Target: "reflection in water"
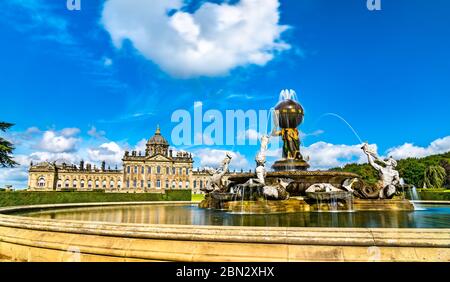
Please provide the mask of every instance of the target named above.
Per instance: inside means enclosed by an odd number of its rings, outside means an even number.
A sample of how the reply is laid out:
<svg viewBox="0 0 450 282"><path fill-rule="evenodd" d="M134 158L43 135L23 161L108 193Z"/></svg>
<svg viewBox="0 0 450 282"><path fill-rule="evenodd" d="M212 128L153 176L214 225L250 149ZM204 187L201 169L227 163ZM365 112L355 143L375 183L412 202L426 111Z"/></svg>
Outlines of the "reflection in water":
<svg viewBox="0 0 450 282"><path fill-rule="evenodd" d="M21 215L49 219L95 221L122 223L203 225L238 226L262 226L285 227L364 227L405 228L450 228L450 206L429 206L424 210L410 212L394 211L374 212L376 211L358 212L309 212L285 214L255 215L244 215L201 209L194 205L181 206L177 205L130 205L124 206L77 208L46 210L26 213Z"/></svg>

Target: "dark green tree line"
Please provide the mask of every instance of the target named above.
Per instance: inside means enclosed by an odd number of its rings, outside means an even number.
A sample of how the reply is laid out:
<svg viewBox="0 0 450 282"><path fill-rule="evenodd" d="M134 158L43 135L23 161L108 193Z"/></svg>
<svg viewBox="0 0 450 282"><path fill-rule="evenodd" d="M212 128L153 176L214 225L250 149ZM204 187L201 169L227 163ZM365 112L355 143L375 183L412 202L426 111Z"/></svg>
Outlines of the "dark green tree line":
<svg viewBox="0 0 450 282"><path fill-rule="evenodd" d="M12 153L14 149L14 147L12 143L5 139L1 137L0 138L0 167L13 167L19 164L13 160ZM4 132L13 126L13 124L4 122L0 122L0 131Z"/></svg>

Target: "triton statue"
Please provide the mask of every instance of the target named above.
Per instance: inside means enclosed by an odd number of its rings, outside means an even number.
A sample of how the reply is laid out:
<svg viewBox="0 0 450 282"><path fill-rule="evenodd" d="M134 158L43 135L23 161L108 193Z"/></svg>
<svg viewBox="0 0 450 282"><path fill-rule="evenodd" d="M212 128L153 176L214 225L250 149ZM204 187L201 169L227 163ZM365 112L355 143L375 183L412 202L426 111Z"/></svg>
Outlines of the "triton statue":
<svg viewBox="0 0 450 282"><path fill-rule="evenodd" d="M384 160L380 158L374 150L370 148L367 143L362 146L363 152L367 155L369 164L378 171L380 179L377 184L375 188L370 191L367 190L368 188L363 189L357 192L362 193L361 197L366 198L370 198L389 199L393 197L396 192L396 188L400 183L400 179L399 174L397 170L395 170L397 163L392 157ZM379 165L376 161L384 165L385 166Z"/></svg>
<svg viewBox="0 0 450 282"><path fill-rule="evenodd" d="M232 157L227 153L226 152L226 156L222 162L222 165L217 169L211 169L207 171L210 175L209 180L207 185L203 190L203 191L208 192L217 191L215 192L220 192L226 189L226 184L223 178L224 175L229 172L229 165L231 161Z"/></svg>

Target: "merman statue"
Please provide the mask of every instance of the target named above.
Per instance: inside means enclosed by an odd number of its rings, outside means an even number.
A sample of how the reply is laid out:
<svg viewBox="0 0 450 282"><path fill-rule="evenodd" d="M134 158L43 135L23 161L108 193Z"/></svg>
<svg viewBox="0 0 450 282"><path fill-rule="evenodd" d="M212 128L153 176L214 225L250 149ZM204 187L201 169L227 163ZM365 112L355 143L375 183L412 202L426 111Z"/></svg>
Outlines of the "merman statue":
<svg viewBox="0 0 450 282"><path fill-rule="evenodd" d="M229 165L231 161L232 157L230 154L226 153L226 155L219 168L217 169L210 169L206 171L210 174L209 180L207 186L201 191L210 192L214 191L217 192L222 192L227 189L224 179L224 175L229 172Z"/></svg>
<svg viewBox="0 0 450 282"><path fill-rule="evenodd" d="M378 171L379 177L380 178L373 191L368 191L365 189L360 190L362 197L369 198L389 199L393 197L396 192L396 188L400 183L400 179L398 171L395 169L397 165L397 161L390 157L384 160L380 158L377 154L375 150L371 149L366 142L362 147L363 152L367 155L369 164ZM376 161L382 164L383 165L378 164Z"/></svg>

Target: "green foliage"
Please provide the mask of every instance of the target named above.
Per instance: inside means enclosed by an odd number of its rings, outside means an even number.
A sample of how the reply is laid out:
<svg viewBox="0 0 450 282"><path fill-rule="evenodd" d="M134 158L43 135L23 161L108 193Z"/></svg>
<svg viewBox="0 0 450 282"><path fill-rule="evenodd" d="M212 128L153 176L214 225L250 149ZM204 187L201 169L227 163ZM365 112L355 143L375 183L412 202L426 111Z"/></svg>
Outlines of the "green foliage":
<svg viewBox="0 0 450 282"><path fill-rule="evenodd" d="M205 195L203 194L192 194L192 196L191 200L194 201L201 201L205 199Z"/></svg>
<svg viewBox="0 0 450 282"><path fill-rule="evenodd" d="M5 139L0 137L0 167L13 167L17 165L18 165L18 163L14 161L11 155L14 149L14 147L12 143ZM14 125L10 123L0 122L0 131L4 132L8 129Z"/></svg>
<svg viewBox="0 0 450 282"><path fill-rule="evenodd" d="M450 201L450 190L434 189L423 189L419 190L418 188L418 195L420 200L441 201ZM406 198L410 199L411 196L410 193L405 193Z"/></svg>
<svg viewBox="0 0 450 282"><path fill-rule="evenodd" d="M335 168L331 170L336 171L341 171L354 173L360 175L363 180L369 185L374 185L378 180L378 174L376 170L371 166L368 164L348 164L342 168Z"/></svg>
<svg viewBox="0 0 450 282"><path fill-rule="evenodd" d="M428 188L439 188L443 187L443 185L447 177L446 172L444 168L440 166L430 166L425 170L424 175L424 186Z"/></svg>
<svg viewBox="0 0 450 282"><path fill-rule="evenodd" d="M115 193L93 192L72 192L68 193L60 192L30 192L26 191L8 192L4 192L0 193L0 207L7 206L33 205L46 204L71 203L81 203L104 202L117 202L166 201L191 201L191 190L173 190L168 192L167 190L165 194L159 193Z"/></svg>
<svg viewBox="0 0 450 282"><path fill-rule="evenodd" d="M441 184L440 189L444 186L449 187L450 185L450 152L446 152L448 153L429 156L424 158L409 158L398 161L397 169L400 175L405 181L405 183L419 187L423 187L425 180L424 178L426 169L433 166L439 166L443 168L446 173L446 176L442 184L440 183L433 183L433 187L438 187L436 185ZM350 164L340 168L334 168L333 171L342 171L355 173L361 176L362 178L367 184L372 185L378 180L377 172L368 164Z"/></svg>

